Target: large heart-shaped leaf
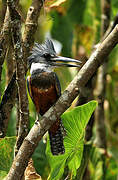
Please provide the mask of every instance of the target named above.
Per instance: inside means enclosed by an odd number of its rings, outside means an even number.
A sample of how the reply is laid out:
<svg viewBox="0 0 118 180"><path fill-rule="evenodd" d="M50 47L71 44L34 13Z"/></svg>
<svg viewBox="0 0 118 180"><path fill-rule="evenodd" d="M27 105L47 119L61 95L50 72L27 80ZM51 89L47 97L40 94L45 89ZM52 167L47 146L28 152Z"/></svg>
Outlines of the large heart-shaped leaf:
<svg viewBox="0 0 118 180"><path fill-rule="evenodd" d="M74 176L76 175L76 171L79 167L80 166L83 153L84 141L85 129L88 122L91 116L97 105L97 102L95 101L91 101L91 102L75 108L69 112L65 112L61 117L65 128L66 130L66 135L64 141L65 151L65 155L53 156L50 151L50 147L49 140L47 144L47 149L46 151L49 161L51 169L51 171L49 179L51 179L55 180L59 179L62 175L63 174L65 165L67 165Z"/></svg>

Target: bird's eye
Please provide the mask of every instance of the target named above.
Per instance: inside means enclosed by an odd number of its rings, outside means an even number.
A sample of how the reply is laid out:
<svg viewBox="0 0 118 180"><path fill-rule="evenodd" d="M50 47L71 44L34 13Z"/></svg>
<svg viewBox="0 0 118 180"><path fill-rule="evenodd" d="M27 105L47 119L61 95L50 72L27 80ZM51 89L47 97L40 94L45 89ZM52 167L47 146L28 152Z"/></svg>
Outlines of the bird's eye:
<svg viewBox="0 0 118 180"><path fill-rule="evenodd" d="M46 53L42 56L48 60L50 60L51 56L52 55Z"/></svg>

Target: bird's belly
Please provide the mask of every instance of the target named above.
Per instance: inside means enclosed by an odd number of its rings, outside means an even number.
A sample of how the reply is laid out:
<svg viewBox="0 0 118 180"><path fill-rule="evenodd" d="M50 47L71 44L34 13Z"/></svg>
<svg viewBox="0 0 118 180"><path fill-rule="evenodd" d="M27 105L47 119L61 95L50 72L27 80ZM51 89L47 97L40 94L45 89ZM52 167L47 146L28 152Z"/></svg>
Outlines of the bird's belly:
<svg viewBox="0 0 118 180"><path fill-rule="evenodd" d="M45 89L40 89L36 87L32 87L32 95L33 101L36 107L36 111L42 115L56 102L57 98L57 94L56 90L54 86L50 86L49 88Z"/></svg>

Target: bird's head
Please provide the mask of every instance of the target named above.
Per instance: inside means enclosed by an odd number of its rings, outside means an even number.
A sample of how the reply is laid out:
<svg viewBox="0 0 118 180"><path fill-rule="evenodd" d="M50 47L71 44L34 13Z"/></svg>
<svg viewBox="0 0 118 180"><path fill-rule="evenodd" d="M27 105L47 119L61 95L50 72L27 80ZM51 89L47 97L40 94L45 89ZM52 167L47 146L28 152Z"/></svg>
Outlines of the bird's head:
<svg viewBox="0 0 118 180"><path fill-rule="evenodd" d="M47 39L44 44L41 44L41 45L37 43L35 43L35 45L31 52L31 54L28 58L28 63L30 68L32 68L32 65L35 69L52 68L61 66L70 67L80 67L80 65L78 65L82 62L81 61L69 58L63 57L57 55L55 50L54 47L54 46L51 40ZM75 64L70 64L72 63L77 63Z"/></svg>

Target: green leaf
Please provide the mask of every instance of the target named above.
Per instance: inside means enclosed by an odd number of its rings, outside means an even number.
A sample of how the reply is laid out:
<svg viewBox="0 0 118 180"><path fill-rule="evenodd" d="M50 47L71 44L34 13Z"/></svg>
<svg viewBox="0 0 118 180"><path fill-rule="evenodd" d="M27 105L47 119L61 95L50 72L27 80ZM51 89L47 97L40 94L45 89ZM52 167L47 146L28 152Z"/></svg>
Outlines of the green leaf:
<svg viewBox="0 0 118 180"><path fill-rule="evenodd" d="M73 180L78 180L76 179L83 180L83 176L88 163L91 150L92 146L91 142L88 142L88 143L84 145L83 157L82 158L81 164L78 170L77 169L77 173L76 177L73 177Z"/></svg>
<svg viewBox="0 0 118 180"><path fill-rule="evenodd" d="M2 139L0 139L0 173L1 175L1 171L5 171L8 172L10 167L11 167L12 161L13 160L14 146L16 141L16 137L6 137Z"/></svg>
<svg viewBox="0 0 118 180"><path fill-rule="evenodd" d="M51 169L50 177L47 179L53 180L51 179L55 180L59 180L62 175L63 175L64 171L64 169L67 157L65 156L67 155L58 156L54 156L56 157L52 156L51 151L50 154L49 161ZM48 145L49 147L49 144Z"/></svg>
<svg viewBox="0 0 118 180"><path fill-rule="evenodd" d="M118 4L117 0L113 0L112 2L111 0L111 5L112 11L111 9L112 14L110 15L115 16L116 16L118 12Z"/></svg>
<svg viewBox="0 0 118 180"><path fill-rule="evenodd" d="M64 126L66 130L66 135L64 141L65 150L65 154L64 155L54 156L51 154L50 149L49 141L48 140L46 152L48 157L49 162L51 169L50 177L49 179L57 180L58 179L63 175L65 165L67 165L74 176L76 175L76 172L79 167L80 166L83 153L84 140L85 130L87 124L91 116L97 105L97 103L96 101L92 101L88 103L78 107L74 108L70 112L66 112L61 116Z"/></svg>

